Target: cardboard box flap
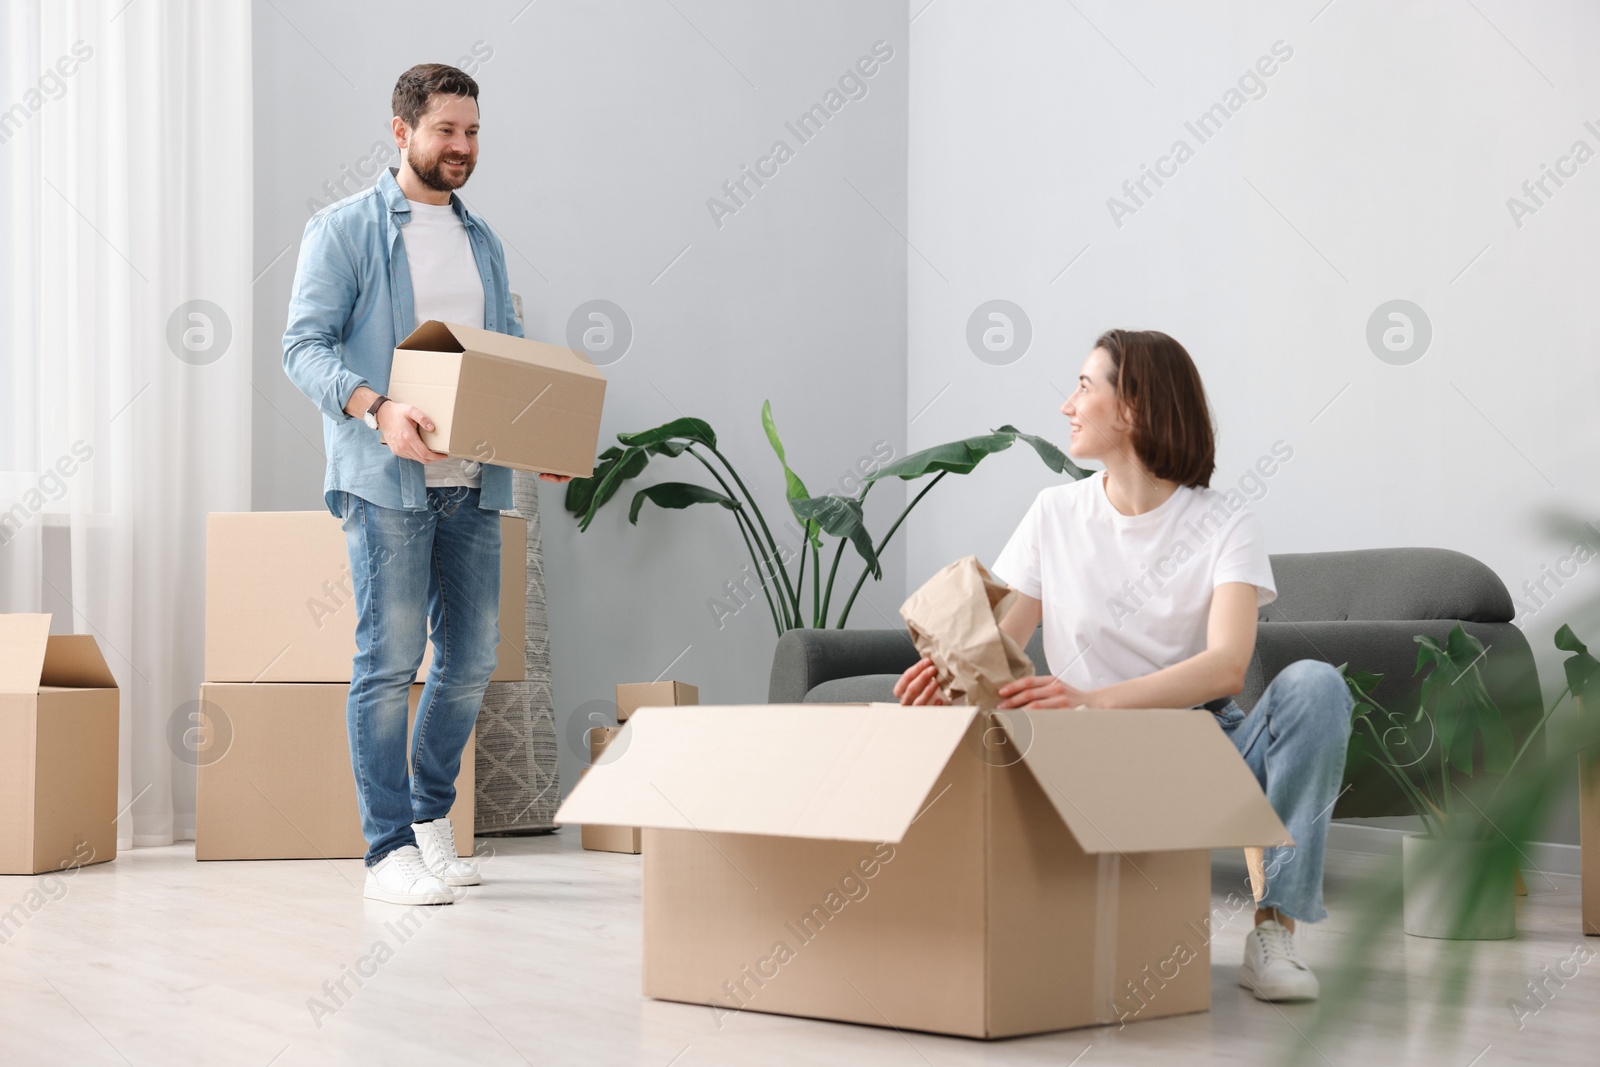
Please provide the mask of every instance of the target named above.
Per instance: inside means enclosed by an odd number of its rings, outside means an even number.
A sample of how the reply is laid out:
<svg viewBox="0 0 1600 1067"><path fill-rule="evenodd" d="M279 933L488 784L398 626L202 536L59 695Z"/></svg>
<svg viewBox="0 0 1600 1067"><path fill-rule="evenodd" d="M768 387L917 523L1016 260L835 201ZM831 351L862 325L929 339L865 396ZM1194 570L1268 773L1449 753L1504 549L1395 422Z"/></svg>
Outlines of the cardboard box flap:
<svg viewBox="0 0 1600 1067"><path fill-rule="evenodd" d="M637 709L556 813L557 822L875 842L899 842L921 811L933 786L963 738L977 710L969 707L834 706L813 705L685 706Z"/></svg>
<svg viewBox="0 0 1600 1067"><path fill-rule="evenodd" d="M397 349L439 352L459 352L470 351L523 364L534 363L571 374L604 381L604 375L580 354L566 348L466 325L427 320L397 345Z"/></svg>
<svg viewBox="0 0 1600 1067"><path fill-rule="evenodd" d="M1086 853L1136 852L1283 845L1293 842L1255 778L1208 711L1175 709L1053 709L1036 711L1001 711L995 716L1053 806Z"/></svg>
<svg viewBox="0 0 1600 1067"><path fill-rule="evenodd" d="M95 638L90 635L72 634L49 637L41 674L40 685L74 688L117 688L117 682L102 656Z"/></svg>
<svg viewBox="0 0 1600 1067"><path fill-rule="evenodd" d="M0 693L31 694L36 693L40 684L49 639L50 614L0 614Z"/></svg>

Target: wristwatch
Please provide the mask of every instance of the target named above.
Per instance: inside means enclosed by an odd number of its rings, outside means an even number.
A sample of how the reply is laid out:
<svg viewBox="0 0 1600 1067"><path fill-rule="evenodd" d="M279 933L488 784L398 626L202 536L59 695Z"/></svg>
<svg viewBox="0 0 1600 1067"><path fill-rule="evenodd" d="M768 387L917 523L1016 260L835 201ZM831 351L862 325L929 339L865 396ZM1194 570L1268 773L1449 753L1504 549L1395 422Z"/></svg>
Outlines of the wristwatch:
<svg viewBox="0 0 1600 1067"><path fill-rule="evenodd" d="M379 409L389 398L383 395L379 395L367 410L363 417L364 421L369 428L376 430L379 428L376 415Z"/></svg>

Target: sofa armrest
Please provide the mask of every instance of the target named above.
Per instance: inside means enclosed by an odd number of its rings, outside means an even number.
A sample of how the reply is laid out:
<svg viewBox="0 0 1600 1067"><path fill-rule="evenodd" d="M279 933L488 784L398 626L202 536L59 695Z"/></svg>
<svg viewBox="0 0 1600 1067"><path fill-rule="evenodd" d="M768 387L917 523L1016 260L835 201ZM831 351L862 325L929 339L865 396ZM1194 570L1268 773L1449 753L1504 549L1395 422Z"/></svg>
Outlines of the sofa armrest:
<svg viewBox="0 0 1600 1067"><path fill-rule="evenodd" d="M874 674L899 674L918 661L919 654L905 631L888 629L822 629L798 628L787 631L779 640L774 655L769 686L769 703L801 703L809 691L821 683L835 679Z"/></svg>

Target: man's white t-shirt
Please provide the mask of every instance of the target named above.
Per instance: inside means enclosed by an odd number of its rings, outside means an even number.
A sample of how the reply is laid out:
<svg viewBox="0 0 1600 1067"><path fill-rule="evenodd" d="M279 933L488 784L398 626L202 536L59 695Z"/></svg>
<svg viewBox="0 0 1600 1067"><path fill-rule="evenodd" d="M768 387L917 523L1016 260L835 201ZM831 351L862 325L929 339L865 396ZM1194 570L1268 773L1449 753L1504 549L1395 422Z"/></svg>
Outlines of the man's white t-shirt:
<svg viewBox="0 0 1600 1067"><path fill-rule="evenodd" d="M1086 691L1141 676L1182 661L1204 650L1213 588L1229 581L1256 585L1258 608L1277 598L1273 576L1257 517L1235 493L1233 500L1218 490L1180 487L1156 509L1133 517L1118 512L1107 497L1103 470L1085 478L1041 491L990 570L999 580L1042 602L1043 644L1049 666L1066 684Z"/></svg>
<svg viewBox="0 0 1600 1067"><path fill-rule="evenodd" d="M416 325L432 320L484 327L484 290L468 234L450 204L436 205L408 200L412 218L401 230L410 270ZM430 487L461 485L481 488L481 471L479 462L454 457L425 464L425 484Z"/></svg>

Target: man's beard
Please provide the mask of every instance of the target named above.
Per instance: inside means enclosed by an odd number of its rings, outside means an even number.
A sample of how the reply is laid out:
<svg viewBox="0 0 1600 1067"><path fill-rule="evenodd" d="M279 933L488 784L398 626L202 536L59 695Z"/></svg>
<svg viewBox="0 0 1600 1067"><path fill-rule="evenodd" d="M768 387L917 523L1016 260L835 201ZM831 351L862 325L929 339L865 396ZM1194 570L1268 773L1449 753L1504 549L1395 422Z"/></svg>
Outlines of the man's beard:
<svg viewBox="0 0 1600 1067"><path fill-rule="evenodd" d="M452 182L444 170L445 152L441 151L438 155L427 161L410 160L412 168L421 182L427 187L436 191L449 192L465 184L475 167L475 161L468 158L462 168L459 181Z"/></svg>

